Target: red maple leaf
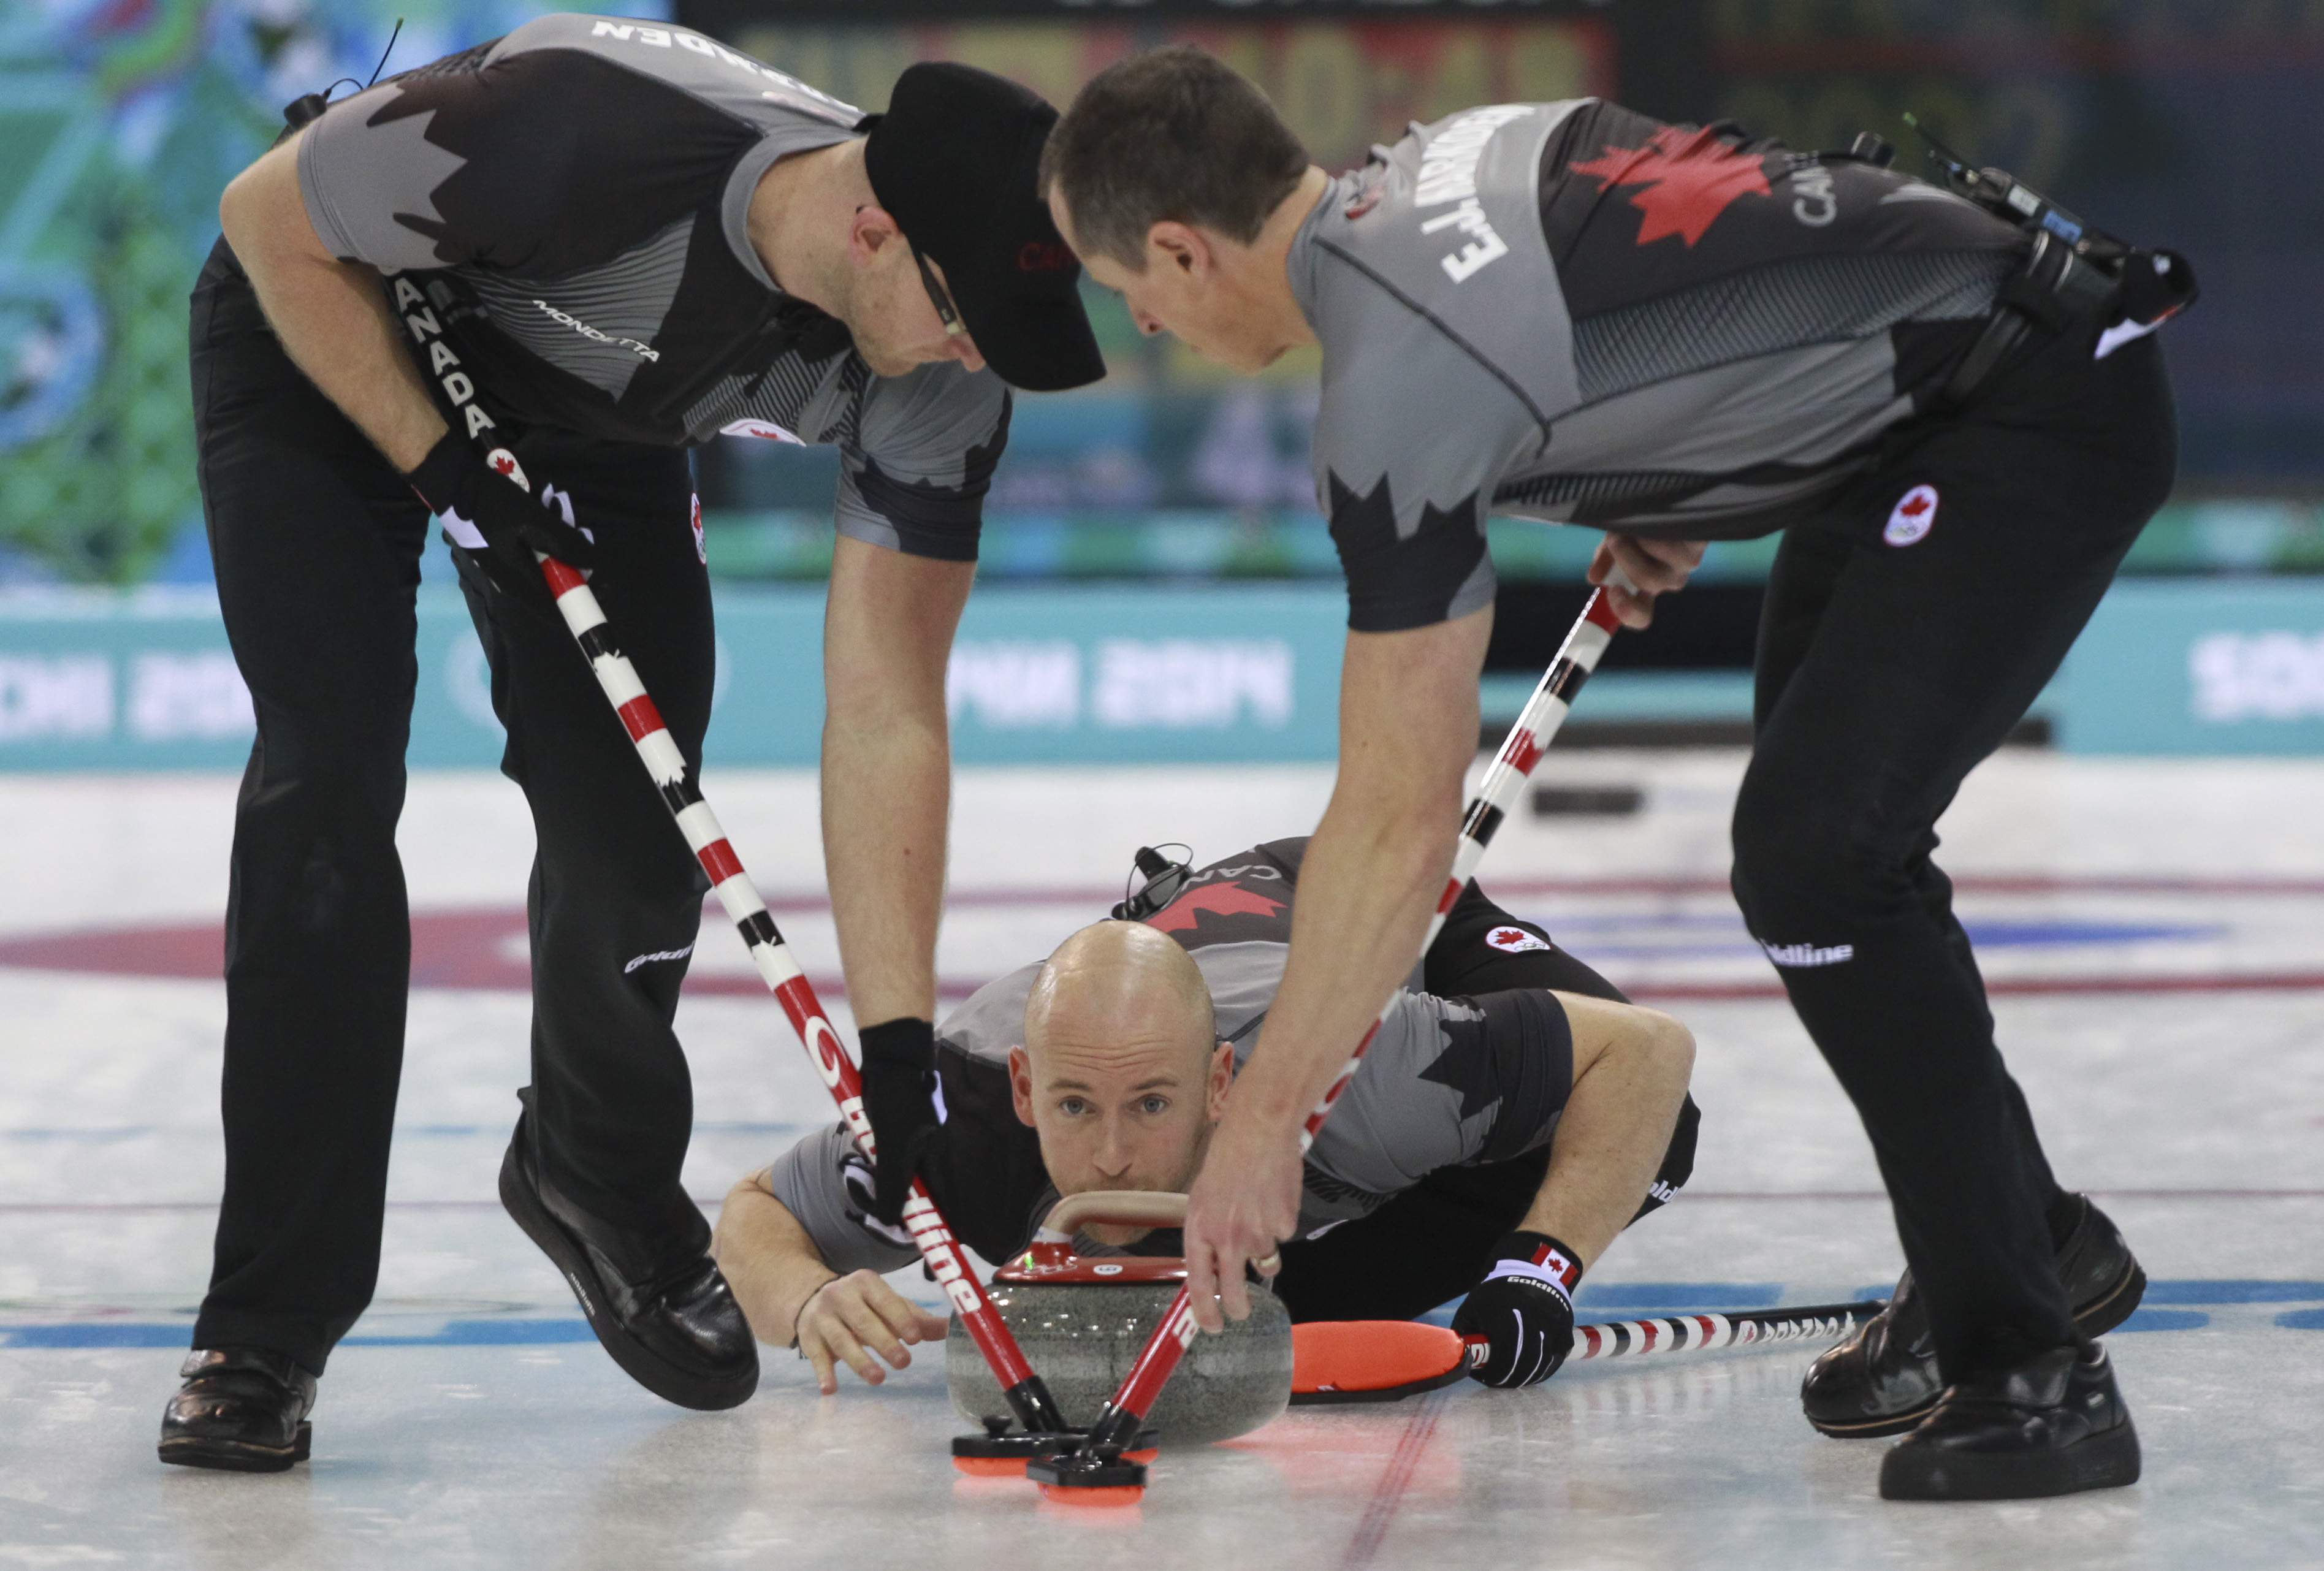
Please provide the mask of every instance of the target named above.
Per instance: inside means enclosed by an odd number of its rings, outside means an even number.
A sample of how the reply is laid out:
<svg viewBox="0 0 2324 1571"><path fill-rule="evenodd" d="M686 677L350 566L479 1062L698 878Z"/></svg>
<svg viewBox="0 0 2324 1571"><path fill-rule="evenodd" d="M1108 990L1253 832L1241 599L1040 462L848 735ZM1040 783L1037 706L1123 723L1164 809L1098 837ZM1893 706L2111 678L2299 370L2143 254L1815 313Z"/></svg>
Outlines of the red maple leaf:
<svg viewBox="0 0 2324 1571"><path fill-rule="evenodd" d="M1904 518L1916 518L1928 510L1931 504L1925 494L1914 492L1897 507L1896 512Z"/></svg>
<svg viewBox="0 0 2324 1571"><path fill-rule="evenodd" d="M1272 918L1281 911L1284 903L1226 884L1205 884L1182 894L1161 912L1148 919L1148 925L1166 932L1190 930L1197 926L1199 914L1205 911L1222 914L1250 914Z"/></svg>
<svg viewBox="0 0 2324 1571"><path fill-rule="evenodd" d="M1740 153L1711 128L1688 133L1676 127L1663 127L1638 149L1605 148L1598 160L1570 164L1570 171L1601 179L1604 192L1628 186L1645 187L1629 197L1629 203L1645 214L1636 243L1641 247L1666 235L1677 234L1690 249L1732 201L1744 195L1773 195L1758 158Z"/></svg>
<svg viewBox="0 0 2324 1571"><path fill-rule="evenodd" d="M1510 928L1499 928L1490 934L1489 942L1498 944L1502 944L1517 942L1528 936L1520 930Z"/></svg>

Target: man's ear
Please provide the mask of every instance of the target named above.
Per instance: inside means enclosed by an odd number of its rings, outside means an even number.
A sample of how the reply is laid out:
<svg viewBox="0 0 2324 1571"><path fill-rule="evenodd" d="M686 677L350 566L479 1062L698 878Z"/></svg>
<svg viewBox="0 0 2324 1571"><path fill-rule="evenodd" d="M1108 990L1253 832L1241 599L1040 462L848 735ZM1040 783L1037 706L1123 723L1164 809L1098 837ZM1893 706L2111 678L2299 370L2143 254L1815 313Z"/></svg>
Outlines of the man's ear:
<svg viewBox="0 0 2324 1571"><path fill-rule="evenodd" d="M1070 218L1060 184L1053 181L1041 194L1055 225L1069 248L1080 256L1080 248L1074 242Z"/></svg>
<svg viewBox="0 0 2324 1571"><path fill-rule="evenodd" d="M1035 1125L1032 1078L1028 1053L1023 1045L1011 1045L1009 1054L1009 1074L1013 1109L1021 1123L1028 1127Z"/></svg>
<svg viewBox="0 0 2324 1571"><path fill-rule="evenodd" d="M849 246L851 257L860 264L871 261L888 246L902 240L900 227L891 216L876 205L864 205L855 210L850 225Z"/></svg>
<svg viewBox="0 0 2324 1571"><path fill-rule="evenodd" d="M1182 223L1166 220L1157 222L1149 228L1147 242L1148 271L1157 265L1176 270L1192 281L1204 281L1215 271L1217 260L1210 238L1199 230Z"/></svg>
<svg viewBox="0 0 2324 1571"><path fill-rule="evenodd" d="M1219 1042L1213 1057L1206 1089L1206 1116L1213 1124L1222 1118L1234 1075L1233 1050L1230 1043Z"/></svg>

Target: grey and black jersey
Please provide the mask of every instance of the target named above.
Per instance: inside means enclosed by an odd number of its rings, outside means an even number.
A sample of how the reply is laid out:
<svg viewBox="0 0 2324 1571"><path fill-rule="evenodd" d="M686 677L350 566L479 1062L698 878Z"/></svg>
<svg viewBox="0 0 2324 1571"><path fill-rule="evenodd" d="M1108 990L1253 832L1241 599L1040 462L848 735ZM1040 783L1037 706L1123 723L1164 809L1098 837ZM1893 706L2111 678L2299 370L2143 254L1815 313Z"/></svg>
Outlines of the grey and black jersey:
<svg viewBox="0 0 2324 1571"><path fill-rule="evenodd" d="M983 497L1007 435L1010 395L996 376L946 361L890 380L873 375L838 322L779 289L747 236L747 214L760 179L779 158L844 141L864 118L855 108L685 28L557 14L340 101L304 131L296 157L306 212L327 250L394 277L393 297L424 372L479 438L503 418L613 441L688 446L726 433L839 446L843 459L837 523L843 534L921 556L973 560Z"/></svg>
<svg viewBox="0 0 2324 1571"><path fill-rule="evenodd" d="M1563 1007L1548 990L1519 988L1468 999L1423 992L1418 968L1397 997L1362 1064L1307 1154L1297 1236L1307 1238L1371 1212L1440 1168L1508 1161L1550 1141L1572 1086L1572 1037ZM921 1170L949 1226L990 1261L1021 1252L1056 1194L1042 1164L1035 1132L1016 1119L1008 1083L1008 1051L1021 1041L1025 1005L1039 967L1037 962L986 985L939 1024L936 1059L945 1120ZM1272 841L1198 870L1167 906L1147 920L1188 950L1213 996L1219 1034L1244 1061L1273 1001L1287 956L1297 877L1306 839ZM801 1140L771 1166L770 1190L800 1222L833 1270L896 1269L917 1255L907 1236L869 1216L870 1171L839 1123ZM1510 925L1465 942L1548 949L1536 932Z"/></svg>
<svg viewBox="0 0 2324 1571"><path fill-rule="evenodd" d="M1965 201L1905 175L1851 160L1823 161L1722 128L1674 128L1597 99L1475 107L1413 131L1329 188L1296 234L1288 262L1290 285L1323 346L1323 389L1313 453L1319 496L1348 574L1351 628L1381 632L1433 624L1481 608L1495 591L1483 522L1492 513L1697 539L1767 534L1870 459L1880 434L1929 404L2027 251L2022 233Z"/></svg>

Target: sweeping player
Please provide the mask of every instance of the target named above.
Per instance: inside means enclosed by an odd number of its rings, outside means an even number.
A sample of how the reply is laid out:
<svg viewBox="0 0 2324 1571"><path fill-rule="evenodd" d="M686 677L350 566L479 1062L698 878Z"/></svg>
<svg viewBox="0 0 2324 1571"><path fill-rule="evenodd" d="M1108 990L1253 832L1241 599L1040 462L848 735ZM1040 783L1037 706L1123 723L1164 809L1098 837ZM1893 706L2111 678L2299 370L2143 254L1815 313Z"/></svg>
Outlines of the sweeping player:
<svg viewBox="0 0 2324 1571"><path fill-rule="evenodd" d="M2097 1334L2129 1313L2144 1279L2110 1225L2056 1185L1997 1045L1978 974L1932 852L1933 824L1968 771L2000 742L2053 671L2173 477L2175 420L2152 327L2193 296L2183 263L2091 233L1995 172L1960 181L1980 203L1888 170L1879 156L1798 154L1729 127L1672 127L1598 100L1480 106L1420 127L1344 178L1316 170L1256 89L1201 52L1180 48L1118 63L1084 87L1044 154L1052 211L1097 281L1120 291L1139 325L1248 372L1296 345L1321 343L1323 387L1313 458L1351 596L1338 786L1310 853L1305 901L1282 987L1191 1196L1185 1238L1195 1313L1206 1327L1241 1310L1243 1271L1296 1226L1300 1125L1364 1032L1445 876L1495 593L1483 523L1491 511L1606 528L1591 579L1621 566L1637 591L1612 596L1631 627L1699 561L1702 540L1784 531L1760 636L1754 754L1735 813L1735 894L1803 1020L1861 1114L1893 1200L1912 1280L1887 1321L1819 1367L1804 1395L1812 1419L1839 1433L1918 1426L1882 1459L1889 1497L2014 1497L2126 1484L2138 1475L2138 1443Z"/></svg>
<svg viewBox="0 0 2324 1571"><path fill-rule="evenodd" d="M701 913L702 875L546 593L536 550L585 569L690 767L696 767L713 694L714 644L702 534L685 449L724 432L836 445L843 457L825 644L825 822L831 892L873 1104L928 1061L948 776L943 682L949 642L973 572L982 503L1009 427L1008 389L1078 386L1102 373L1067 253L1034 192L1034 161L1056 111L1001 78L955 66L913 67L876 119L684 28L556 14L321 109L231 183L221 207L225 234L193 296L193 377L203 492L226 628L256 708L258 735L238 808L227 929L226 1177L212 1281L160 1445L166 1462L275 1471L307 1455L316 1375L374 1291L408 982L408 918L394 841L414 681L414 587L429 512L441 516L491 666L508 773L527 793L539 843L530 889L533 1080L501 1175L503 1202L569 1281L608 1353L650 1391L690 1408L732 1407L756 1386L756 1347L706 1250L710 1228L678 1185L693 1108L672 1016Z"/></svg>
<svg viewBox="0 0 2324 1571"><path fill-rule="evenodd" d="M1408 1318L1466 1292L1454 1326L1491 1337L1490 1357L1472 1373L1489 1385L1527 1386L1553 1374L1572 1346L1574 1285L1628 1221L1667 1200L1690 1173L1698 1118L1686 1093L1692 1040L1670 1016L1636 1006L1533 924L1514 921L1471 885L1379 1035L1363 1073L1306 1156L1296 1229L1274 1284L1295 1320ZM1277 841L1199 870L1173 868L1144 922L1109 921L1074 933L1049 959L987 985L943 1024L938 1039L945 1116L919 1166L949 1226L989 1260L1018 1254L1060 1195L1095 1190L1183 1191L1200 1167L1237 1066L1249 1053L1283 972L1306 841ZM945 1322L906 1301L879 1276L918 1257L906 1232L872 1215L872 1175L843 1124L834 1124L736 1186L720 1214L715 1252L761 1339L798 1346L828 1393L841 1362L877 1384L876 1355L902 1368L908 1345L944 1335ZM1175 1254L1176 1234L1092 1226L1093 1245Z"/></svg>

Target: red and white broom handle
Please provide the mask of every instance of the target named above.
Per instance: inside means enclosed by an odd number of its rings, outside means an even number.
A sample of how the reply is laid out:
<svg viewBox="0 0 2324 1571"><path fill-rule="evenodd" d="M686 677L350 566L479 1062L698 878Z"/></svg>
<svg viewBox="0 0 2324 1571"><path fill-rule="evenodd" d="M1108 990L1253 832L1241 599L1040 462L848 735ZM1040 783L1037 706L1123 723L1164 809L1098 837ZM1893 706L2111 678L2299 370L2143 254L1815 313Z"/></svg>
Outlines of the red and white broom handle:
<svg viewBox="0 0 2324 1571"><path fill-rule="evenodd" d="M1453 865L1420 948L1425 957L1494 836L1620 623L1602 587L1593 592L1547 672L1536 686L1464 813ZM1089 1430L1088 1448L1130 1443L1196 1333L1189 1296L1183 1286L1117 1391ZM1299 1141L1302 1154L1307 1151L1397 998L1393 991L1382 1011L1307 1118Z"/></svg>
<svg viewBox="0 0 2324 1571"><path fill-rule="evenodd" d="M1847 1303L1736 1312L1686 1314L1577 1326L1572 1360L1726 1348L1734 1346L1834 1338L1868 1321L1887 1306L1884 1299ZM1473 1368L1490 1355L1488 1337L1465 1336L1466 1364Z"/></svg>
<svg viewBox="0 0 2324 1571"><path fill-rule="evenodd" d="M543 556L540 565L556 604L721 903L833 1096L856 1144L867 1160L876 1161L873 1134L861 1102L861 1077L707 803L630 660L620 650L598 601L579 571ZM1060 1432L1065 1426L1054 1401L1022 1354L921 1181L915 1178L901 1216L910 1236L991 1367L1020 1422L1028 1432Z"/></svg>

